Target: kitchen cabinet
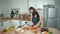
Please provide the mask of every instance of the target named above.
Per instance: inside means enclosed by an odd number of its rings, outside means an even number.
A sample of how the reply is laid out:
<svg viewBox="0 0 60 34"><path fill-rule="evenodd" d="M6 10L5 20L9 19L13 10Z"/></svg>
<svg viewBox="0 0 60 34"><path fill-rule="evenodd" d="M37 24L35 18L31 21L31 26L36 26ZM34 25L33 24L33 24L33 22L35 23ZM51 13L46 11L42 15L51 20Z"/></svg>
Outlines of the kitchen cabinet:
<svg viewBox="0 0 60 34"><path fill-rule="evenodd" d="M30 20L28 19L22 19L14 18L16 19L11 19L5 18L7 19L1 19L0 22L0 29L3 29L8 27L12 25L14 25L16 27L20 25L22 26L22 23L23 25L26 21L29 25L30 24Z"/></svg>
<svg viewBox="0 0 60 34"><path fill-rule="evenodd" d="M0 29L3 29L8 27L9 25L10 27L10 20L2 22L0 22Z"/></svg>
<svg viewBox="0 0 60 34"><path fill-rule="evenodd" d="M6 21L4 21L3 24L2 28L6 28L10 26L10 20Z"/></svg>
<svg viewBox="0 0 60 34"><path fill-rule="evenodd" d="M1 21L0 23L0 30L1 28Z"/></svg>
<svg viewBox="0 0 60 34"><path fill-rule="evenodd" d="M11 20L11 25L17 26L20 25L20 20Z"/></svg>

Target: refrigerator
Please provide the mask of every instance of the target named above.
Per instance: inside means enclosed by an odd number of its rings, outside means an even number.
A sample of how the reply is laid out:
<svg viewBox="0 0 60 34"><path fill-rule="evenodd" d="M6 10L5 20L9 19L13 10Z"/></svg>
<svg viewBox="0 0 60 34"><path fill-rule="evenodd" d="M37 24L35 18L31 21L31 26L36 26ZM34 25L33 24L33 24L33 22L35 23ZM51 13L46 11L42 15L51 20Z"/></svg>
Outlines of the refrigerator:
<svg viewBox="0 0 60 34"><path fill-rule="evenodd" d="M48 7L44 7L44 27L55 28L57 28L57 12L58 14L57 8Z"/></svg>

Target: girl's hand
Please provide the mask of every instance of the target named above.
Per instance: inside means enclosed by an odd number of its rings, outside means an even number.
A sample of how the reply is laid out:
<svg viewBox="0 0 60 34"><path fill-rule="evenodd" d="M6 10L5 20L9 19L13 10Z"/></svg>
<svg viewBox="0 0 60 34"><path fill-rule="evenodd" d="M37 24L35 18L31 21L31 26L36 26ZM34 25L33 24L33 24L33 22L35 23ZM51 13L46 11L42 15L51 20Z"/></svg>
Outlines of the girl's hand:
<svg viewBox="0 0 60 34"><path fill-rule="evenodd" d="M34 27L37 27L35 24Z"/></svg>

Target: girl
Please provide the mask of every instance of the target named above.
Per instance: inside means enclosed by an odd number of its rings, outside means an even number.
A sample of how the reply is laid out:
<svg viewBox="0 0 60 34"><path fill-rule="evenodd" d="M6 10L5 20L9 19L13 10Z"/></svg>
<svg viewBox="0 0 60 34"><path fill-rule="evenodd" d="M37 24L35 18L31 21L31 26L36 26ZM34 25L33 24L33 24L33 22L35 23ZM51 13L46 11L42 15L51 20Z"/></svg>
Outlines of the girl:
<svg viewBox="0 0 60 34"><path fill-rule="evenodd" d="M32 16L31 19L32 24L36 27L37 25L38 27L41 21L41 16L39 16L38 12L34 9L36 8L30 7L29 10L29 12L31 15Z"/></svg>
<svg viewBox="0 0 60 34"><path fill-rule="evenodd" d="M32 22L35 27L38 26L39 26L40 22L40 17L38 13L36 12L35 11L32 15L33 17L32 18Z"/></svg>

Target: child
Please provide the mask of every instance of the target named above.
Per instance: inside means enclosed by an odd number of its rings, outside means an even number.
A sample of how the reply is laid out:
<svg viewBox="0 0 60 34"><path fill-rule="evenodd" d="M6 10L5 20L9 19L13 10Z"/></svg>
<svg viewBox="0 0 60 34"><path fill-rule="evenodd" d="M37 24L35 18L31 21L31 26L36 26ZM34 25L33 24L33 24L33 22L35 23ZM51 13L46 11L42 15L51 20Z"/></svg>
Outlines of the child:
<svg viewBox="0 0 60 34"><path fill-rule="evenodd" d="M40 17L38 13L36 12L35 11L32 15L32 22L35 27L38 26L39 26L40 22Z"/></svg>

